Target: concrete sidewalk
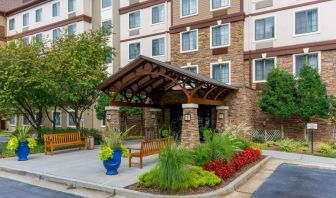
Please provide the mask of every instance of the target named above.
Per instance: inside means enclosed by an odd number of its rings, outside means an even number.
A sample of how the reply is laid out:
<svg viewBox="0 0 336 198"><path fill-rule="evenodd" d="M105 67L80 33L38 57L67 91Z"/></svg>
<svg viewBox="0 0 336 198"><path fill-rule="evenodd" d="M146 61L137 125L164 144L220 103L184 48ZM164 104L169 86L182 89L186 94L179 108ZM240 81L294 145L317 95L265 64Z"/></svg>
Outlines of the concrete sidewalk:
<svg viewBox="0 0 336 198"><path fill-rule="evenodd" d="M263 154L267 156L272 156L270 157L286 160L297 161L311 163L315 163L329 165L336 166L336 159L309 155L304 154L290 153L277 151L265 150L264 149Z"/></svg>

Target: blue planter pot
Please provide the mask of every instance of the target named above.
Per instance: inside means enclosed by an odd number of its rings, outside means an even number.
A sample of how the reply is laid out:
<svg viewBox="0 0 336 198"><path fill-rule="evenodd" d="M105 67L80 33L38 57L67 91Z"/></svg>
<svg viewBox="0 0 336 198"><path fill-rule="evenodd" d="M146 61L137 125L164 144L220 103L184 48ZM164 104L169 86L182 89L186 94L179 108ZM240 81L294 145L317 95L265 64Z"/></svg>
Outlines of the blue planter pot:
<svg viewBox="0 0 336 198"><path fill-rule="evenodd" d="M113 157L108 159L108 160L103 161L104 166L107 171L106 170L106 175L117 175L118 173L117 169L120 167L122 155L122 149L114 149L113 152Z"/></svg>
<svg viewBox="0 0 336 198"><path fill-rule="evenodd" d="M18 161L26 161L28 160L28 156L30 152L30 148L28 146L28 142L19 142L19 145L17 151L16 149L16 154L18 158Z"/></svg>

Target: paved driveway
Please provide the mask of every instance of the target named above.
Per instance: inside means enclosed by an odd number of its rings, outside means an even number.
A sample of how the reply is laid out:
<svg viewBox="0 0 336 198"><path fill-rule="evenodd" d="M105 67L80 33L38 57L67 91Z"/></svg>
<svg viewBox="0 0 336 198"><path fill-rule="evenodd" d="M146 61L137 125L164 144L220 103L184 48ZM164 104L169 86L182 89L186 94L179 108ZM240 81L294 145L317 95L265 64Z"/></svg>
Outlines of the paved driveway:
<svg viewBox="0 0 336 198"><path fill-rule="evenodd" d="M44 188L16 181L0 177L0 197L3 198L56 198L81 198L78 196L61 192Z"/></svg>
<svg viewBox="0 0 336 198"><path fill-rule="evenodd" d="M282 197L291 198L332 198L336 197L336 190L335 186L336 182L336 170L313 168L304 166L285 164L281 164L275 171L263 184L256 192L253 197L256 198L263 198L267 197L276 198L284 198Z"/></svg>

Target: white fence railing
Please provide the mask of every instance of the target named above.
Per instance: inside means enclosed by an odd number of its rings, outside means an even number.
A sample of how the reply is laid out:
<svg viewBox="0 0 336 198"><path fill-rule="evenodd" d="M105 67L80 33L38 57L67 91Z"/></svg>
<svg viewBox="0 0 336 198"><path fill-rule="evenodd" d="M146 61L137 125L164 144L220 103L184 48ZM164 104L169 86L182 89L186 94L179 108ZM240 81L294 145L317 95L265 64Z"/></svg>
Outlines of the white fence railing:
<svg viewBox="0 0 336 198"><path fill-rule="evenodd" d="M282 135L280 130L262 130L255 129L251 130L251 136L252 140L258 138L263 139L265 141L274 141L282 138Z"/></svg>

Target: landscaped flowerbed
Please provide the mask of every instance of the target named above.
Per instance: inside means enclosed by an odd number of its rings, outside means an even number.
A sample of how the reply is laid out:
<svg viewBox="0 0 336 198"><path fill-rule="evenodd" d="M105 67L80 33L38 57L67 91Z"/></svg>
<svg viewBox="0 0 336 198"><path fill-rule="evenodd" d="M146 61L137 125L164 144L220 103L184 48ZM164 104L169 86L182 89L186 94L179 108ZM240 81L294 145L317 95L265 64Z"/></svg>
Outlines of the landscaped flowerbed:
<svg viewBox="0 0 336 198"><path fill-rule="evenodd" d="M224 187L228 183L251 167L261 159L261 150L250 148L250 142L238 136L231 135L224 133L208 136L205 143L199 145L194 148L185 148L177 144L173 144L161 150L156 167L140 176L138 183L127 187L129 189L156 194L196 194L208 192Z"/></svg>

